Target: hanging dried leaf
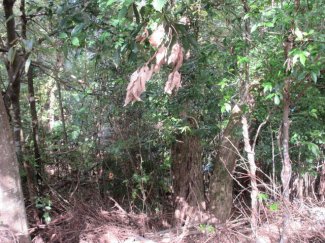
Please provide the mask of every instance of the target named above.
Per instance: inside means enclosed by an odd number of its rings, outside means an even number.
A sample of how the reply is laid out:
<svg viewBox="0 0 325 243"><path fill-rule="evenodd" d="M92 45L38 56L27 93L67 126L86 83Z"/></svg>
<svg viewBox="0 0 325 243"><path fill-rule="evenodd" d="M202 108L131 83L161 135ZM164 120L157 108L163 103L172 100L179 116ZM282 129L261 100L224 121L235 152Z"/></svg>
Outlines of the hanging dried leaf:
<svg viewBox="0 0 325 243"><path fill-rule="evenodd" d="M176 92L181 86L181 76L179 72L177 71L175 71L170 74L169 73L168 79L165 86L165 92L169 94L171 94L173 89L176 88Z"/></svg>
<svg viewBox="0 0 325 243"><path fill-rule="evenodd" d="M142 93L146 91L145 85L147 81L151 78L153 70L153 66L149 71L149 67L146 65L141 68L141 69L136 71L132 74L130 78L130 82L128 85L127 89L127 93L124 106L125 106L130 102L134 103L136 101L142 101L140 97Z"/></svg>
<svg viewBox="0 0 325 243"><path fill-rule="evenodd" d="M155 65L153 64L151 64L151 68L150 69L147 73L146 81L149 81L151 79L154 69Z"/></svg>
<svg viewBox="0 0 325 243"><path fill-rule="evenodd" d="M149 41L152 46L155 47L159 46L162 42L165 34L165 31L163 25L161 25L163 24L159 25L157 29L154 31L150 37Z"/></svg>
<svg viewBox="0 0 325 243"><path fill-rule="evenodd" d="M155 73L158 73L161 67L166 60L167 52L167 48L163 46L159 48L156 55L156 63L155 70L154 68Z"/></svg>
<svg viewBox="0 0 325 243"><path fill-rule="evenodd" d="M181 45L180 47L179 43L177 43L173 45L172 49L171 54L168 59L168 64L172 63L174 66L178 58L179 54L179 53L181 50Z"/></svg>
<svg viewBox="0 0 325 243"><path fill-rule="evenodd" d="M141 94L142 93L146 91L145 85L147 81L147 74L149 70L148 66L145 66L141 68L139 75L140 82L141 88L140 92L141 90L140 96Z"/></svg>
<svg viewBox="0 0 325 243"><path fill-rule="evenodd" d="M138 70L136 71L132 74L130 78L130 82L127 87L127 92L124 106L126 106L134 97L132 90L133 90L133 87L138 78L139 74Z"/></svg>
<svg viewBox="0 0 325 243"><path fill-rule="evenodd" d="M137 43L138 42L143 43L148 36L148 34L149 36L148 31L146 27L143 32L142 33L142 34L137 35L135 39Z"/></svg>
<svg viewBox="0 0 325 243"><path fill-rule="evenodd" d="M180 66L181 67L183 63L183 59L184 53L183 55L183 50L181 47L180 50L178 54L177 63L177 64L174 70L179 70Z"/></svg>

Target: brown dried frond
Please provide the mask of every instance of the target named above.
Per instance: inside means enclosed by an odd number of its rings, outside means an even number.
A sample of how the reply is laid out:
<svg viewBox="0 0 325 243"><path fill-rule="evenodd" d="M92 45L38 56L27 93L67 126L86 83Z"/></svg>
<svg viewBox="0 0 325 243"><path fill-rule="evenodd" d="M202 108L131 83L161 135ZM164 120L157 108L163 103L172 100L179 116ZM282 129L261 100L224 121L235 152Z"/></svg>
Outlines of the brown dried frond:
<svg viewBox="0 0 325 243"><path fill-rule="evenodd" d="M169 74L168 79L165 86L165 92L169 94L171 94L173 89L176 88L176 92L181 86L181 76L177 69L171 73Z"/></svg>
<svg viewBox="0 0 325 243"><path fill-rule="evenodd" d="M153 66L149 71L149 67L146 65L141 68L141 69L136 71L132 74L130 78L130 82L127 88L127 92L124 106L125 106L130 102L134 103L136 101L142 101L140 97L142 93L146 91L145 85L147 81L151 78L153 70Z"/></svg>
<svg viewBox="0 0 325 243"><path fill-rule="evenodd" d="M177 43L173 45L172 49L171 54L168 59L168 64L172 63L174 66L179 56L179 52L181 51L181 47L179 43Z"/></svg>
<svg viewBox="0 0 325 243"><path fill-rule="evenodd" d="M137 35L135 39L137 43L138 42L143 43L148 36L148 34L149 36L148 31L146 27L143 32L141 34Z"/></svg>
<svg viewBox="0 0 325 243"><path fill-rule="evenodd" d="M163 46L159 48L156 55L156 63L155 70L154 68L155 73L158 73L161 67L166 60L167 52L167 48Z"/></svg>
<svg viewBox="0 0 325 243"><path fill-rule="evenodd" d="M150 37L149 41L150 43L153 47L157 47L162 43L165 33L165 31L163 25L161 25L163 24L159 25L157 29L154 31Z"/></svg>

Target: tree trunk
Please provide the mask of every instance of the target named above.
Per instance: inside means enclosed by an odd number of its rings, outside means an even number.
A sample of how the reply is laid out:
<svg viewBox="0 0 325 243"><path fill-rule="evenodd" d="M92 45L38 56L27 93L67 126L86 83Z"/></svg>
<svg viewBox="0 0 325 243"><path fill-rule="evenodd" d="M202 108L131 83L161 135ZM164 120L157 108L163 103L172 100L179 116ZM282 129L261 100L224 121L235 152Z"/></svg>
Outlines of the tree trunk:
<svg viewBox="0 0 325 243"><path fill-rule="evenodd" d="M61 119L63 131L65 146L68 146L68 142L66 129L65 122L65 117L63 105L62 101L61 92L61 88L60 83L61 82L57 81L57 85L59 98L59 104L61 116Z"/></svg>
<svg viewBox="0 0 325 243"><path fill-rule="evenodd" d="M23 63L21 59L17 53L13 51L14 55L11 59L12 60L6 59L6 66L8 74L9 80L9 86L6 92L5 98L6 106L9 107L12 103L13 111L13 120L12 118L14 129L14 138L15 144L14 142L16 153L20 152L21 148L20 129L21 129L20 106L19 100L20 96L21 69ZM11 0L4 0L3 4L5 12L7 36L7 44L8 48L13 48L15 51L15 46L17 41L15 29L15 18L12 18L8 21L9 18L14 15L13 10L13 6L15 1Z"/></svg>
<svg viewBox="0 0 325 243"><path fill-rule="evenodd" d="M304 193L303 195L304 189L304 181L302 176L300 172L298 175L298 197L301 205L303 205L304 201Z"/></svg>
<svg viewBox="0 0 325 243"><path fill-rule="evenodd" d="M252 212L251 217L251 224L253 232L256 233L258 221L258 203L257 199L258 193L257 183L256 176L256 169L257 167L255 161L255 155L251 145L250 142L248 127L247 114L243 114L242 117L243 134L244 140L245 150L247 154L248 163L249 163L250 172L251 194L251 208Z"/></svg>
<svg viewBox="0 0 325 243"><path fill-rule="evenodd" d="M289 152L289 128L291 121L289 121L290 103L290 95L288 92L288 87L285 87L283 94L283 106L282 131L283 135L282 142L283 152L282 150L283 156L283 163L282 167L281 178L283 189L284 210L283 211L283 230L281 238L281 242L285 243L288 242L288 232L287 232L290 220L290 213L289 209L290 197L290 182L292 169L291 164Z"/></svg>
<svg viewBox="0 0 325 243"><path fill-rule="evenodd" d="M320 198L320 199L323 203L325 200L325 161L323 161L321 176L320 175L319 191L318 191Z"/></svg>
<svg viewBox="0 0 325 243"><path fill-rule="evenodd" d="M33 72L34 68L32 66L29 68L28 75L28 85L29 97L30 109L32 120L32 129L33 137L35 162L37 170L37 173L38 187L42 181L43 162L42 161L40 152L39 148L39 144L38 123L38 118L36 108L35 96L34 92L33 79ZM40 187L39 189L41 192Z"/></svg>
<svg viewBox="0 0 325 243"><path fill-rule="evenodd" d="M34 180L34 175L35 175L32 171L30 164L28 160L24 160L24 166L26 170L27 174L27 180L29 187L30 200L34 203L36 195L41 196L42 194L42 178L43 164L39 148L38 122L34 92L33 79L33 72L34 68L31 66L28 71L27 77L28 85L29 99L30 107L30 111L32 119L32 135L34 146L35 167L36 171L36 186ZM34 218L37 222L41 221L38 215L38 211L35 207L33 211ZM37 192L35 191L37 187Z"/></svg>
<svg viewBox="0 0 325 243"><path fill-rule="evenodd" d="M242 137L240 132L240 123L241 119L242 111L239 105L235 105L231 113L228 124L224 132L222 140L217 150L217 160L215 161L214 168L211 178L210 183L210 189L211 193L210 198L211 202L210 204L210 208L214 214L221 222L225 222L230 216L233 198L233 177L232 177L235 167L236 161L238 156L238 152L237 152L240 141Z"/></svg>
<svg viewBox="0 0 325 243"><path fill-rule="evenodd" d="M20 243L30 243L31 241L28 232L28 228L23 196L19 172L19 168L14 146L14 142L2 96L0 96L0 163L1 167L0 174L0 218L1 226L11 230L18 239Z"/></svg>
<svg viewBox="0 0 325 243"><path fill-rule="evenodd" d="M183 224L188 216L191 221L194 220L200 221L200 212L206 210L206 207L204 193L203 174L202 167L202 151L200 141L198 137L194 135L189 135L179 134L175 143L172 147L172 168L174 196L174 206L175 212L173 222L173 226L179 226Z"/></svg>
<svg viewBox="0 0 325 243"><path fill-rule="evenodd" d="M49 83L47 95L49 98L49 103L44 106L46 107L42 107L48 110L47 115L48 124L47 124L49 132L52 132L53 129L55 124L55 117L56 101L55 92L57 88L57 87L54 82L56 82L57 81L50 80Z"/></svg>

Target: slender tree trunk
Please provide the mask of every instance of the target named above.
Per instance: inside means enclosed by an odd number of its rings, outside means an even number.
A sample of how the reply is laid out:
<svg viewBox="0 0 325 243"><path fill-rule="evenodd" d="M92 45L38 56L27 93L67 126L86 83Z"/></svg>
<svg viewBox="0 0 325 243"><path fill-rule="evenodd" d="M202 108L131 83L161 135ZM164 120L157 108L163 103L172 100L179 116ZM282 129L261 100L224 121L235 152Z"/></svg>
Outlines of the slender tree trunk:
<svg viewBox="0 0 325 243"><path fill-rule="evenodd" d="M244 139L245 151L246 151L249 164L250 171L251 191L251 207L252 211L251 220L251 224L253 232L256 233L258 221L258 203L257 199L258 193L257 183L256 176L256 169L257 167L255 161L255 156L254 152L250 143L249 133L248 128L249 130L247 115L243 113L242 117L243 135Z"/></svg>
<svg viewBox="0 0 325 243"><path fill-rule="evenodd" d="M291 123L289 119L290 107L290 95L286 86L283 93L283 103L282 132L283 136L282 140L283 154L283 163L281 175L281 179L283 187L283 198L284 202L283 219L283 230L281 238L281 242L285 243L288 242L288 226L290 222L290 213L289 209L290 199L290 182L292 170L291 166L291 162L289 152L289 127Z"/></svg>
<svg viewBox="0 0 325 243"><path fill-rule="evenodd" d="M257 234L258 214L258 202L257 200L258 192L256 176L256 168L254 148L253 149L250 143L249 130L248 132L249 127L248 122L249 113L242 114L242 123L244 142L245 150L247 154L247 158L249 163L250 174L251 186L251 208L252 212L251 217L251 223L252 229L254 234ZM251 81L250 76L250 66L249 62L245 62L245 82L241 86L242 90L245 86L245 91L241 95L241 99L242 103L246 105L248 108L252 109L255 102L253 97L251 97L250 92ZM245 38L246 46L246 57L250 59L250 45L249 41L251 37L250 18L245 19L245 32L246 40ZM244 10L246 14L250 12L249 4L247 0L242 0Z"/></svg>
<svg viewBox="0 0 325 243"><path fill-rule="evenodd" d="M30 243L31 241L28 232L28 227L26 214L19 172L19 167L14 147L14 143L7 115L2 96L0 96L0 163L1 167L0 174L0 218L1 226L13 232L14 235L18 238L20 243Z"/></svg>
<svg viewBox="0 0 325 243"><path fill-rule="evenodd" d="M40 182L41 184L42 180L43 162L42 161L39 147L39 143L38 122L38 118L36 108L35 96L34 92L33 79L33 72L34 68L32 66L29 68L28 75L28 87L29 97L30 109L32 120L32 128L34 148L34 152L35 160L37 171L37 178L39 184ZM41 191L40 189L39 187L39 191Z"/></svg>
<svg viewBox="0 0 325 243"><path fill-rule="evenodd" d="M173 222L173 226L181 226L188 217L192 220L202 220L200 217L200 213L206 210L203 179L202 162L202 151L200 141L198 137L194 135L189 135L179 134L175 143L172 147L172 159L173 161L172 165L173 183L175 207L175 212Z"/></svg>
<svg viewBox="0 0 325 243"><path fill-rule="evenodd" d="M320 178L320 181L318 194L320 195L320 200L324 202L325 200L325 161L323 161L322 170Z"/></svg>
<svg viewBox="0 0 325 243"><path fill-rule="evenodd" d="M304 193L303 195L304 189L304 181L302 176L300 172L298 175L298 197L301 205L303 204L304 200Z"/></svg>
<svg viewBox="0 0 325 243"><path fill-rule="evenodd" d="M235 105L231 113L228 124L224 132L222 140L217 150L217 158L214 164L214 167L210 182L210 189L211 193L210 198L210 208L214 214L221 222L225 222L230 216L233 198L233 177L232 177L235 167L236 161L238 157L238 148L240 141L242 137L240 133L240 123L241 119L242 111L239 105Z"/></svg>
<svg viewBox="0 0 325 243"><path fill-rule="evenodd" d="M55 122L55 115L56 101L55 92L57 87L53 81L54 80L50 80L49 85L48 98L49 96L49 102L46 106L48 110L47 116L48 120L48 128L50 132L53 130Z"/></svg>
<svg viewBox="0 0 325 243"><path fill-rule="evenodd" d="M36 171L36 186L34 180L34 176L30 176L35 175L32 171L30 164L25 160L24 166L26 170L27 174L27 182L28 180L30 198L31 202L35 202L35 195L42 196L42 186L43 164L39 148L38 122L35 99L33 81L33 71L34 69L32 65L28 71L27 77L28 85L29 99L30 107L30 111L32 119L32 135L34 146L35 167ZM38 215L38 210L34 207L33 213L34 219L38 222L40 222L40 219ZM37 192L36 190L37 187Z"/></svg>
<svg viewBox="0 0 325 243"><path fill-rule="evenodd" d="M61 86L59 81L57 81L57 85L59 98L59 104L61 116L61 120L62 124L63 132L65 144L67 147L68 143L67 134L65 120L64 108L63 108L61 92Z"/></svg>

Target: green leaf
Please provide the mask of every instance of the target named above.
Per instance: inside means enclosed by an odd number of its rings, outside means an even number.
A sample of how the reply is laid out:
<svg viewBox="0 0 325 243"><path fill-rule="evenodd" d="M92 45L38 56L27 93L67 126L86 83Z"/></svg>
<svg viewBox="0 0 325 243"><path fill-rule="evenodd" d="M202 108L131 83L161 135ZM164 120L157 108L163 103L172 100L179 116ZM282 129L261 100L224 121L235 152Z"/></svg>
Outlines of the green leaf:
<svg viewBox="0 0 325 243"><path fill-rule="evenodd" d="M68 40L65 40L63 47L63 52L66 59L68 55Z"/></svg>
<svg viewBox="0 0 325 243"><path fill-rule="evenodd" d="M65 33L63 32L59 34L58 37L63 39L68 37L69 36Z"/></svg>
<svg viewBox="0 0 325 243"><path fill-rule="evenodd" d="M106 6L108 6L117 1L118 0L109 0L106 4Z"/></svg>
<svg viewBox="0 0 325 243"><path fill-rule="evenodd" d="M293 58L293 65L296 64L297 61L299 57L299 54L296 54Z"/></svg>
<svg viewBox="0 0 325 243"><path fill-rule="evenodd" d="M202 9L200 13L202 17L207 17L208 15L209 14L205 11L203 10Z"/></svg>
<svg viewBox="0 0 325 243"><path fill-rule="evenodd" d="M15 17L15 15L11 15L6 21L5 23L9 22L9 21Z"/></svg>
<svg viewBox="0 0 325 243"><path fill-rule="evenodd" d="M298 79L299 81L303 79L303 77L304 79L307 73L308 72L304 71L299 74Z"/></svg>
<svg viewBox="0 0 325 243"><path fill-rule="evenodd" d="M113 62L116 68L118 68L118 67L120 63L120 52L117 48L115 51L115 53L114 57Z"/></svg>
<svg viewBox="0 0 325 243"><path fill-rule="evenodd" d="M265 99L269 99L273 97L275 94L273 93L274 94L269 94L268 97L267 95Z"/></svg>
<svg viewBox="0 0 325 243"><path fill-rule="evenodd" d="M256 31L256 29L260 26L258 24L254 24L251 29L251 33L254 33L252 32Z"/></svg>
<svg viewBox="0 0 325 243"><path fill-rule="evenodd" d="M301 62L304 67L305 65L306 58L304 53L300 53L299 56L300 62Z"/></svg>
<svg viewBox="0 0 325 243"><path fill-rule="evenodd" d="M275 211L279 210L278 207L280 204L279 203L275 203L271 205L270 204L270 208L269 206L270 210L275 210Z"/></svg>
<svg viewBox="0 0 325 243"><path fill-rule="evenodd" d="M127 6L128 6L134 2L134 0L124 0L124 3L123 4Z"/></svg>
<svg viewBox="0 0 325 243"><path fill-rule="evenodd" d="M72 37L71 41L74 46L80 46L79 39L76 37Z"/></svg>
<svg viewBox="0 0 325 243"><path fill-rule="evenodd" d="M316 83L318 78L317 79L317 74L313 72L311 72L311 76L314 82Z"/></svg>
<svg viewBox="0 0 325 243"><path fill-rule="evenodd" d="M175 23L174 26L178 32L179 31L182 32L186 34L188 33L187 28L185 25L181 24L179 24Z"/></svg>
<svg viewBox="0 0 325 243"><path fill-rule="evenodd" d="M156 11L162 12L161 11L166 2L166 0L153 0L152 4Z"/></svg>
<svg viewBox="0 0 325 243"><path fill-rule="evenodd" d="M72 68L72 63L67 59L66 58L63 62L64 66L69 70L73 69Z"/></svg>
<svg viewBox="0 0 325 243"><path fill-rule="evenodd" d="M140 16L137 8L135 4L133 4L133 11L136 18L136 22L139 26L140 22Z"/></svg>
<svg viewBox="0 0 325 243"><path fill-rule="evenodd" d="M268 195L263 193L261 193L257 195L258 199L260 203L263 201L267 201L268 199Z"/></svg>
<svg viewBox="0 0 325 243"><path fill-rule="evenodd" d="M316 109L312 109L309 113L310 116L311 114L311 116L316 118L317 119L318 119L317 112L317 110Z"/></svg>
<svg viewBox="0 0 325 243"><path fill-rule="evenodd" d="M72 17L72 20L77 23L81 23L84 22L84 18L82 13L78 13L76 14Z"/></svg>
<svg viewBox="0 0 325 243"><path fill-rule="evenodd" d="M301 39L303 38L303 33L298 29L300 28L296 28L295 33L298 38Z"/></svg>
<svg viewBox="0 0 325 243"><path fill-rule="evenodd" d="M319 154L319 147L315 144L310 142L306 142L307 144L308 149L316 156L320 155Z"/></svg>
<svg viewBox="0 0 325 243"><path fill-rule="evenodd" d="M87 24L86 23L82 23L78 25L74 27L74 28L71 32L71 36L74 36L80 32Z"/></svg>
<svg viewBox="0 0 325 243"><path fill-rule="evenodd" d="M232 111L231 110L231 105L227 103L225 105L225 110L228 112Z"/></svg>
<svg viewBox="0 0 325 243"><path fill-rule="evenodd" d="M33 47L34 42L34 38L31 39L25 43L25 47L26 53L32 52L31 51Z"/></svg>
<svg viewBox="0 0 325 243"><path fill-rule="evenodd" d="M42 33L42 34L47 41L52 45L54 45L54 43L50 37L45 33Z"/></svg>
<svg viewBox="0 0 325 243"><path fill-rule="evenodd" d="M194 48L198 49L198 43L197 42L193 37L189 35L188 38L188 39L190 43Z"/></svg>
<svg viewBox="0 0 325 243"><path fill-rule="evenodd" d="M128 59L130 63L136 63L137 59L138 61L137 55L133 52L131 51L130 55L129 55Z"/></svg>
<svg viewBox="0 0 325 243"><path fill-rule="evenodd" d="M183 36L182 41L182 45L186 52L187 51L190 49L190 45L189 40L187 37L188 36Z"/></svg>
<svg viewBox="0 0 325 243"><path fill-rule="evenodd" d="M8 59L11 64L12 64L15 58L16 50L13 46L11 47L10 48L8 52Z"/></svg>
<svg viewBox="0 0 325 243"><path fill-rule="evenodd" d="M27 60L26 59L25 68L25 73L29 73L28 72L31 62L31 56L30 54Z"/></svg>
<svg viewBox="0 0 325 243"><path fill-rule="evenodd" d="M274 98L274 103L277 105L281 104L280 103L280 99L278 95L275 95Z"/></svg>
<svg viewBox="0 0 325 243"><path fill-rule="evenodd" d="M263 92L265 93L269 90L272 90L273 88L272 84L270 83L266 83L264 84L264 88Z"/></svg>
<svg viewBox="0 0 325 243"><path fill-rule="evenodd" d="M108 36L111 34L108 32L104 32L102 36L101 37L101 41L103 44L107 36Z"/></svg>
<svg viewBox="0 0 325 243"><path fill-rule="evenodd" d="M128 8L125 6L123 6L119 12L118 15L118 19L120 20L125 17L126 13L128 12Z"/></svg>
<svg viewBox="0 0 325 243"><path fill-rule="evenodd" d="M253 13L247 13L244 17L243 19L245 20L249 18L252 14Z"/></svg>

